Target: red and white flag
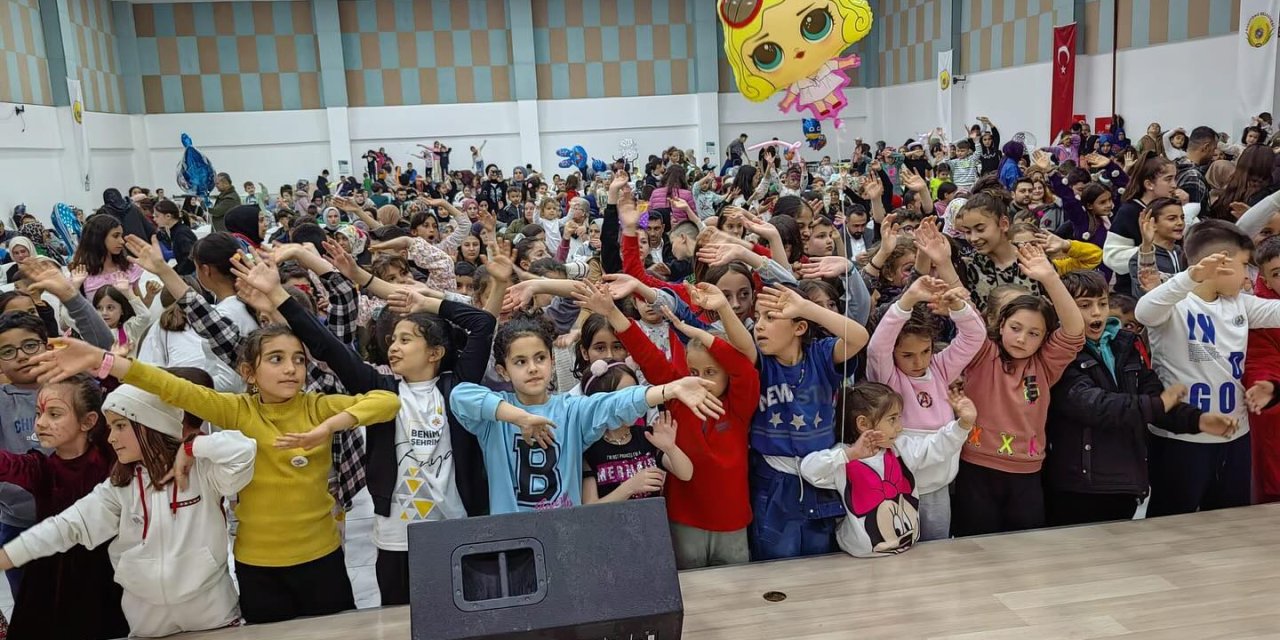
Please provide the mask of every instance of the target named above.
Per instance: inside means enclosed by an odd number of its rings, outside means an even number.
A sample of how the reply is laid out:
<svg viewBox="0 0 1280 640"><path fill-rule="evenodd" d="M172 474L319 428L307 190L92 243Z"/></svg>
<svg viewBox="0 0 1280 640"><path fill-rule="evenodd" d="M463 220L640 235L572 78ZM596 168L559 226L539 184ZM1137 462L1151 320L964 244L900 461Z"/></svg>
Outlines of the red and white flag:
<svg viewBox="0 0 1280 640"><path fill-rule="evenodd" d="M1076 42L1077 24L1072 24L1054 27L1054 53L1051 67L1053 72L1051 103L1050 140L1056 140L1062 131L1069 129L1073 123L1076 55Z"/></svg>

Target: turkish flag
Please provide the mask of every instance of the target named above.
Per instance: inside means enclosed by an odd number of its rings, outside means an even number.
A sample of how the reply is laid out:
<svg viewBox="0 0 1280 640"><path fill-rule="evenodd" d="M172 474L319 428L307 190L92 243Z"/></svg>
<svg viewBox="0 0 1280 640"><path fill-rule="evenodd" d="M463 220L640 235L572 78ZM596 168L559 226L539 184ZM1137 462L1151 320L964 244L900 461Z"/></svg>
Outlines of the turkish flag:
<svg viewBox="0 0 1280 640"><path fill-rule="evenodd" d="M1055 140L1061 132L1070 128L1073 122L1076 56L1076 38L1077 26L1075 22L1064 26L1054 27L1054 53L1051 67L1053 75L1052 86L1050 131L1051 139Z"/></svg>

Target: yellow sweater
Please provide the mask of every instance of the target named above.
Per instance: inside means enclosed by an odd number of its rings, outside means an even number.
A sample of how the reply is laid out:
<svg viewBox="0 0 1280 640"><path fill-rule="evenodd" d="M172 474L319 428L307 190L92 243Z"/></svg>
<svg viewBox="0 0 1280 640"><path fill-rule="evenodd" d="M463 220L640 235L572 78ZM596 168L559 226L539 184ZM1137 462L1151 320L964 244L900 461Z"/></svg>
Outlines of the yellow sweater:
<svg viewBox="0 0 1280 640"><path fill-rule="evenodd" d="M1070 241L1070 247L1065 256L1051 260L1060 276L1074 271L1081 270L1091 270L1096 268L1101 264L1103 257L1103 252L1101 248L1091 243L1078 241Z"/></svg>
<svg viewBox="0 0 1280 640"><path fill-rule="evenodd" d="M393 421L401 405L397 396L389 391L376 391L358 396L306 392L285 403L263 404L257 395L221 393L176 377L150 365L134 362L123 381L155 394L163 400L224 428L238 430L257 442L254 478L240 493L236 514L240 521L234 548L236 560L249 565L267 567L293 566L321 558L339 547L341 540L332 512L334 502L326 487L331 466L331 443L303 453L300 449L278 450L273 443L280 434L305 432L344 410L356 417L359 425ZM299 468L290 462L297 455L304 454L310 463Z"/></svg>

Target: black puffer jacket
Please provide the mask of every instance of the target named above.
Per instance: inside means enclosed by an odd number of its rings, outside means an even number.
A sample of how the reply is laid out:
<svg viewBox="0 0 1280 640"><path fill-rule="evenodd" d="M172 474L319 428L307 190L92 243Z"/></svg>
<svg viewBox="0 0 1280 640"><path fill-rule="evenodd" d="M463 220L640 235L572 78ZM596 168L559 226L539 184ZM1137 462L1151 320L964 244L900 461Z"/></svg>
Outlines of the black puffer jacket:
<svg viewBox="0 0 1280 640"><path fill-rule="evenodd" d="M1149 422L1174 433L1198 433L1200 411L1182 402L1166 413L1160 395L1164 389L1156 375L1142 360L1134 346L1137 339L1133 333L1120 330L1110 344L1115 360L1115 378L1089 345L1082 349L1053 388L1046 428L1048 445L1044 468L1045 486L1050 490L1083 493L1146 496L1148 489L1147 442Z"/></svg>

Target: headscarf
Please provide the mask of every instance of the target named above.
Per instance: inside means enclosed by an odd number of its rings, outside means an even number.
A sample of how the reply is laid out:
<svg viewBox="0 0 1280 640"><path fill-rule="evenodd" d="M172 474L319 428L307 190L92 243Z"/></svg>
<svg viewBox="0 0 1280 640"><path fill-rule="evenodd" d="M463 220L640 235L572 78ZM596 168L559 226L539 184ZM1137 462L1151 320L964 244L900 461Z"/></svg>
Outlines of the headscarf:
<svg viewBox="0 0 1280 640"><path fill-rule="evenodd" d="M23 235L19 235L10 239L6 246L10 253L10 258L12 261L12 249L16 246L22 246L26 248L32 257L34 257L38 255L36 248L32 240Z"/></svg>
<svg viewBox="0 0 1280 640"><path fill-rule="evenodd" d="M43 255L54 259L60 263L58 253L50 249L45 241L45 230L41 224L37 221L30 221L23 225L19 231L19 236L28 239L34 246L37 251L33 251L33 254Z"/></svg>
<svg viewBox="0 0 1280 640"><path fill-rule="evenodd" d="M337 229L337 233L344 235L349 240L351 247L351 255L358 256L364 252L367 242L367 235L360 229L352 225L347 224L341 226Z"/></svg>
<svg viewBox="0 0 1280 640"><path fill-rule="evenodd" d="M149 241L154 236L155 226L142 213L135 204L124 198L118 189L110 188L104 191L103 195L104 205L103 209L120 221L126 236L133 235Z"/></svg>
<svg viewBox="0 0 1280 640"><path fill-rule="evenodd" d="M1012 140L1003 145L1002 150L1004 156L1015 161L1020 160L1026 153L1024 144L1015 140Z"/></svg>
<svg viewBox="0 0 1280 640"><path fill-rule="evenodd" d="M115 188L108 188L103 193L104 208L113 215L122 220L133 205L125 199L119 190Z"/></svg>
<svg viewBox="0 0 1280 640"><path fill-rule="evenodd" d="M260 246L263 240L259 233L259 226L261 210L256 204L234 206L226 215L225 220L226 230L256 248Z"/></svg>
<svg viewBox="0 0 1280 640"><path fill-rule="evenodd" d="M1211 163L1204 176L1209 187L1214 190L1219 190L1225 188L1235 170L1234 163L1226 160L1218 160Z"/></svg>

